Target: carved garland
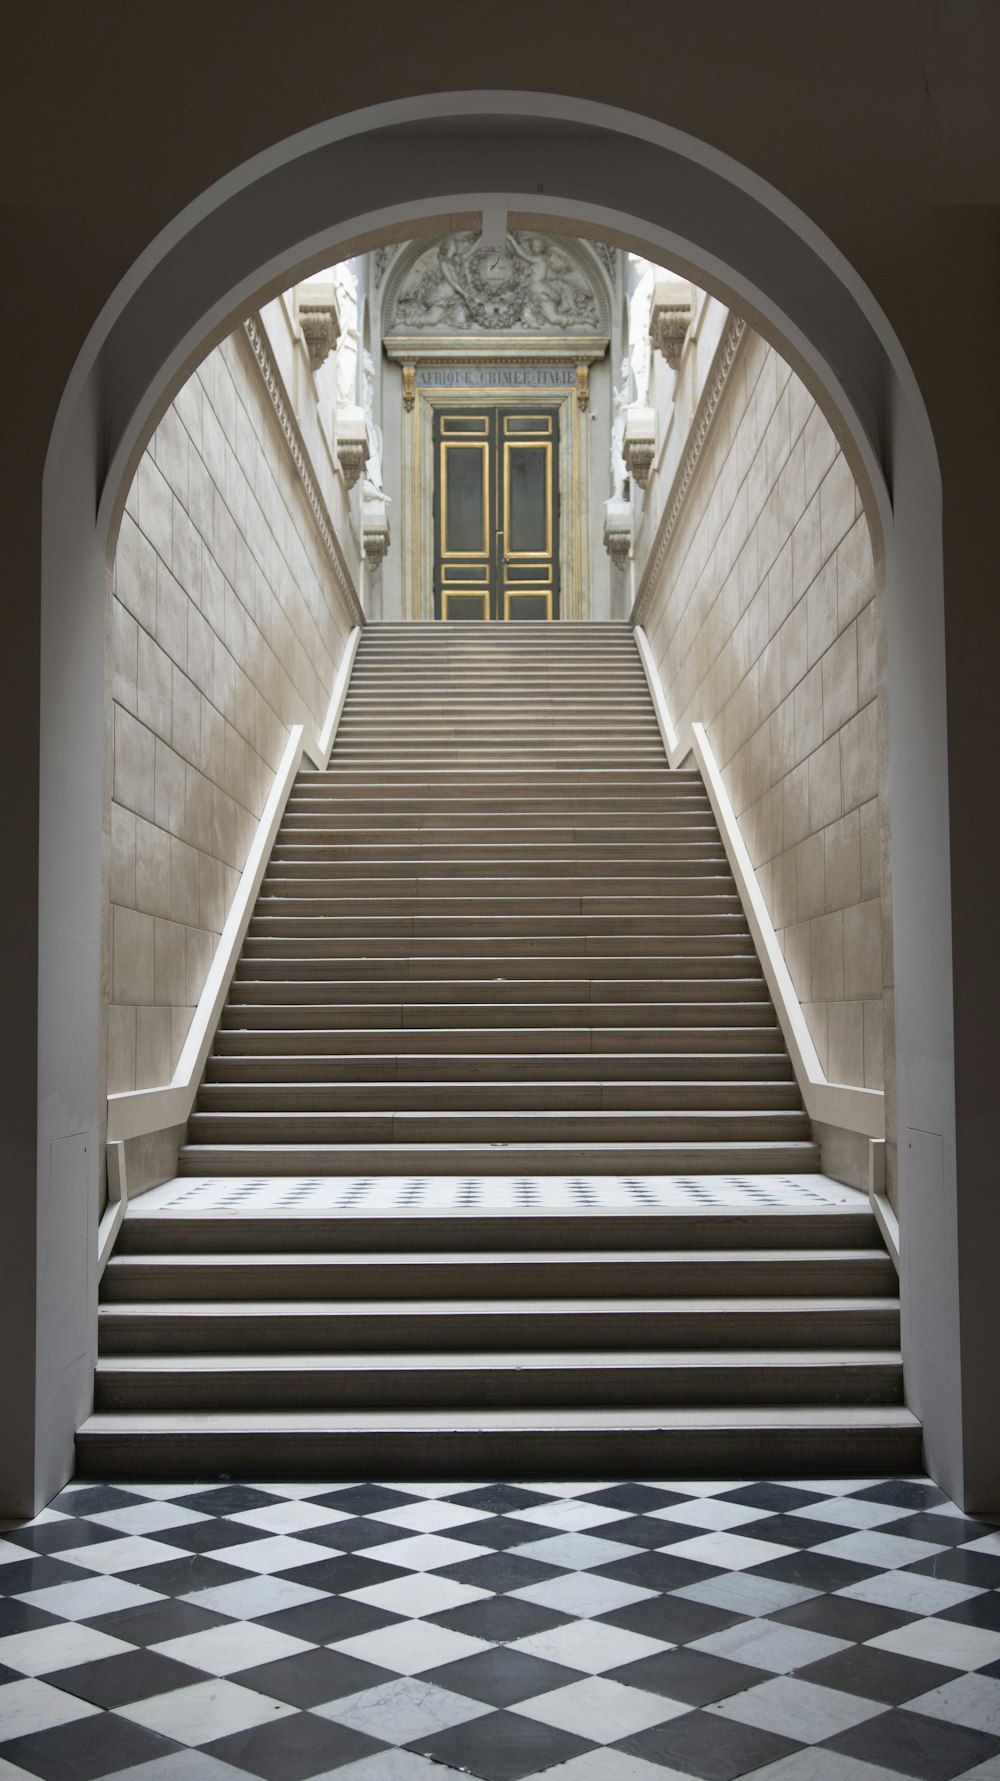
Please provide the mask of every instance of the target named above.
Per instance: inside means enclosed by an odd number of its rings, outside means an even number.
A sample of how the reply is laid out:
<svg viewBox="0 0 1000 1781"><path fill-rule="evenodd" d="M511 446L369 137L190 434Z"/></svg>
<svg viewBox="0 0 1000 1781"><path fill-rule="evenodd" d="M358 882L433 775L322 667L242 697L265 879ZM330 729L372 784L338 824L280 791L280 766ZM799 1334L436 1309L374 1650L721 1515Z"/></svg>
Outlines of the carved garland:
<svg viewBox="0 0 1000 1781"><path fill-rule="evenodd" d="M268 353L260 317L254 313L242 324L256 365L275 412L288 450L300 480L320 537L353 624L364 625L365 617L354 583L338 542L331 517L314 481L308 457L296 430L282 383Z"/></svg>
<svg viewBox="0 0 1000 1781"><path fill-rule="evenodd" d="M714 369L704 392L690 431L687 452L677 472L660 520L631 613L630 622L634 625L642 624L662 574L670 544L701 455L707 440L727 382L749 328L742 317L732 316L717 353Z"/></svg>

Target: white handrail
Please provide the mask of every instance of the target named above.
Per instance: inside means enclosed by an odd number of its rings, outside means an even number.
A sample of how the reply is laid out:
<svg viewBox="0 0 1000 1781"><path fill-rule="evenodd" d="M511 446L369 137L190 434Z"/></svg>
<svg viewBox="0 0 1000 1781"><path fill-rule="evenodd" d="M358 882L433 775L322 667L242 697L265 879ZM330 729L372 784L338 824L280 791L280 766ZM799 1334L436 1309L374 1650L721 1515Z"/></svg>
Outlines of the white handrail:
<svg viewBox="0 0 1000 1781"><path fill-rule="evenodd" d="M885 1137L885 1097L881 1091L832 1082L827 1078L817 1053L752 862L704 725L694 721L684 725L679 735L671 719L648 639L641 626L633 631L649 684L667 756L672 767L693 755L706 788L807 1111L811 1119L877 1139Z"/></svg>

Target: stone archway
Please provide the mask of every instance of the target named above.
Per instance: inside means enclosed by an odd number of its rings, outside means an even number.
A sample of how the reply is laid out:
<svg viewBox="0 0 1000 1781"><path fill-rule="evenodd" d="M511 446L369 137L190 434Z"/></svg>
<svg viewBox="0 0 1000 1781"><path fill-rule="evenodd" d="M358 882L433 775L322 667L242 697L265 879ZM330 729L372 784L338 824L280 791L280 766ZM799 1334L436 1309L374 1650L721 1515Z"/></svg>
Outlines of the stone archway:
<svg viewBox="0 0 1000 1781"><path fill-rule="evenodd" d="M888 604L898 1100L903 1204L919 1194L920 1217L905 1219L904 1299L911 1394L927 1430L928 1463L957 1497L988 1436L974 1404L962 1405L963 1361L959 1335L949 883L939 477L925 409L897 340L866 289L828 240L778 192L706 145L651 121L590 103L534 94L445 94L391 104L337 119L275 146L209 189L152 242L97 321L67 386L53 434L44 478L41 898L39 1232L46 1258L37 1293L35 1481L39 1503L62 1483L89 1389L94 1319L92 1268L102 1097L100 1013L105 579L118 519L132 473L154 423L197 360L256 301L336 258L392 238L476 225L483 207L506 210L514 226L599 233L685 272L732 304L778 347L821 402L860 483L883 564ZM71 1182L89 1172L90 1210L73 1221Z"/></svg>

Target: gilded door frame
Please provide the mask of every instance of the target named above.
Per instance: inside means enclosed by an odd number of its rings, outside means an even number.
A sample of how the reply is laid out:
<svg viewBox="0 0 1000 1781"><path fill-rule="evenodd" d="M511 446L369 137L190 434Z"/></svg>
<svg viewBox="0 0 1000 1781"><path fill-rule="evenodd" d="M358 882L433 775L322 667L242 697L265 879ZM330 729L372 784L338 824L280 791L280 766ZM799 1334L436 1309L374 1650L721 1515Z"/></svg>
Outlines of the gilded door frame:
<svg viewBox="0 0 1000 1781"><path fill-rule="evenodd" d="M403 561L402 614L405 620L433 621L434 532L433 511L434 467L433 422L435 408L488 406L532 410L542 405L559 410L559 499L562 518L559 556L561 593L560 618L586 621L590 616L590 437L586 412L580 408L576 367L567 366L567 388L536 385L412 389L412 406L407 404L405 388L401 398L401 538Z"/></svg>

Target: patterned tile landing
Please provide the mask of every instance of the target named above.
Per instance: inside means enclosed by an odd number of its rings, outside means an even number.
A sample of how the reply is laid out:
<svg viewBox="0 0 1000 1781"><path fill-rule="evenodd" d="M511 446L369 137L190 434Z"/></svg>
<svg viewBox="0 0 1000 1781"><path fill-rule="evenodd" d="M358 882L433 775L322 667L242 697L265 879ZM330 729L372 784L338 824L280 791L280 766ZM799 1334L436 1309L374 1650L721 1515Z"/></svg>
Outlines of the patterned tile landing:
<svg viewBox="0 0 1000 1781"><path fill-rule="evenodd" d="M221 1211L324 1213L335 1212L497 1210L618 1210L723 1208L745 1210L775 1207L867 1206L866 1196L821 1174L796 1175L657 1177L357 1177L297 1178L288 1176L258 1177L176 1178L136 1198L131 1205L132 1214L217 1212Z"/></svg>

